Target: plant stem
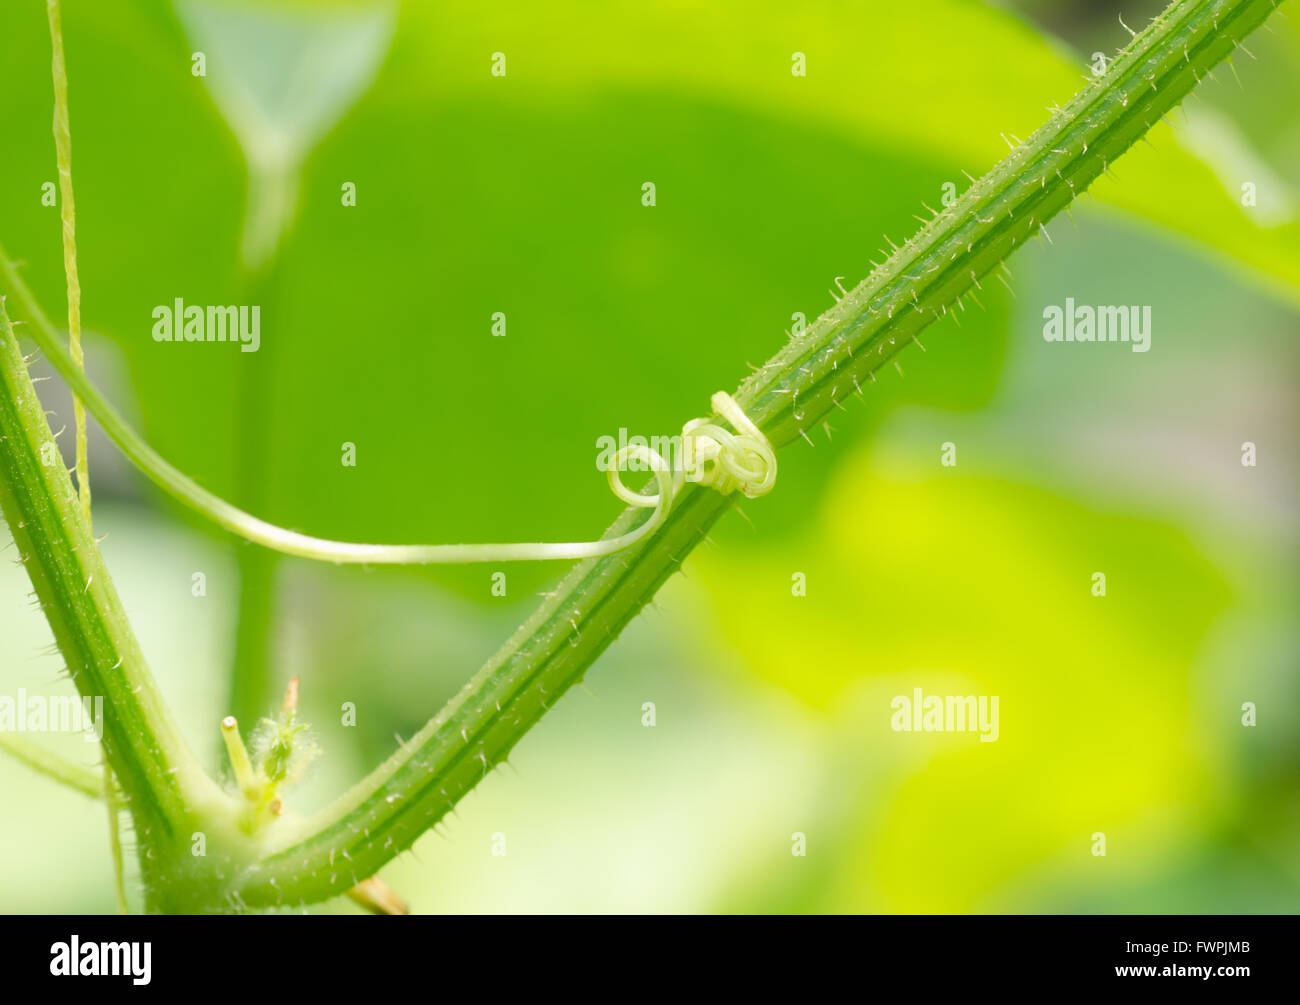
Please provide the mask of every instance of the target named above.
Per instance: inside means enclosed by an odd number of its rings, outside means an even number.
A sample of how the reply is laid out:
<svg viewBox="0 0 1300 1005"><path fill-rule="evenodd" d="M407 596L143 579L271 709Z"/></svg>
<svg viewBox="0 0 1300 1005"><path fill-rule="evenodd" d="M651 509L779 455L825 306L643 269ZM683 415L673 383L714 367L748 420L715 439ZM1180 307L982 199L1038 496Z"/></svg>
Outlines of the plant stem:
<svg viewBox="0 0 1300 1005"><path fill-rule="evenodd" d="M1271 0L1182 0L1174 3L1129 45L1108 70L943 212L742 385L735 398L774 445L786 444L807 432L943 315L1011 253L1078 195L1266 18L1275 5ZM409 846L503 759L524 734L587 669L730 505L728 496L688 487L658 530L626 552L580 563L534 615L442 711L398 752L334 804L303 824L301 838L250 868L240 884L240 895L248 905L292 903L326 897L353 885ZM634 518L629 511L610 530L607 537L623 532Z"/></svg>
<svg viewBox="0 0 1300 1005"><path fill-rule="evenodd" d="M103 743L106 756L121 787L143 849L171 837L190 820L192 811L222 798L186 746L151 677L62 462L20 351L4 302L0 298L0 506L73 681L82 697L103 697Z"/></svg>
<svg viewBox="0 0 1300 1005"><path fill-rule="evenodd" d="M238 598L227 712L251 726L272 711L275 690L276 614L278 607L277 556L257 547L238 549ZM277 340L269 339L256 354L242 358L236 389L239 399L237 442L236 490L242 503L263 512L269 501L272 466L269 454L271 443L265 432L273 427L271 404L278 361ZM271 256L259 266L245 269L241 281L244 295L240 302L259 304L266 315L276 295L280 242ZM281 242L288 234L279 233Z"/></svg>
<svg viewBox="0 0 1300 1005"><path fill-rule="evenodd" d="M236 610L235 642L230 673L230 686L226 710L241 722L254 724L269 713L273 703L274 685L273 677L274 625L276 566L275 556L262 549L245 547L240 550L238 562L239 592Z"/></svg>
<svg viewBox="0 0 1300 1005"><path fill-rule="evenodd" d="M71 145L67 71L64 53L59 0L47 0L47 11L52 50L52 78L54 98L53 129L60 186L62 238L68 309L69 351L79 371L84 372L84 356L81 339L81 291L78 271L75 226L75 202L71 171ZM104 789L108 810L110 850L114 872L114 885L118 914L127 914L119 823L119 810L112 778L112 770L106 755L103 762ZM85 408L80 398L74 394L72 398L75 430L75 464L79 499L87 527L92 527L91 502L88 468L88 445Z"/></svg>
<svg viewBox="0 0 1300 1005"><path fill-rule="evenodd" d="M47 777L96 800L103 796L109 779L90 769L84 768L47 751L22 737L16 736L0 730L0 749Z"/></svg>
<svg viewBox="0 0 1300 1005"><path fill-rule="evenodd" d="M60 0L47 0L47 11L52 49L52 75L54 98L53 128L60 188L60 204L63 256L68 306L69 352L78 369L84 372L84 356L81 338L81 291L77 262L75 227L75 203L71 172L71 145L68 97L68 84L61 27ZM73 403L76 432L76 472L79 497L87 525L91 525L86 423L84 406L80 398L74 394Z"/></svg>
<svg viewBox="0 0 1300 1005"><path fill-rule="evenodd" d="M102 768L103 780L103 795L105 802L109 825L110 845L110 852L113 868L115 905L118 915L124 915L130 913L126 896L123 854L120 833L120 818L121 806L118 799L111 767L105 755Z"/></svg>

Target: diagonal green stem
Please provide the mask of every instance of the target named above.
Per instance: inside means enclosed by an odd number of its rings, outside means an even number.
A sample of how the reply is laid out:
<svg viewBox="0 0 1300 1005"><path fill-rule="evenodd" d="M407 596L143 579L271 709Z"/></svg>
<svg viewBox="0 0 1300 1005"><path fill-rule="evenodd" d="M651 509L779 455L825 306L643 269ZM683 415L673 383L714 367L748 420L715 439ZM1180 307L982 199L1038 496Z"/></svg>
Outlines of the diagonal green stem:
<svg viewBox="0 0 1300 1005"><path fill-rule="evenodd" d="M742 385L735 399L773 443L784 445L821 423L829 411L891 360L1091 183L1269 15L1273 0L1184 0L1174 3L1127 47L1103 77L1091 83L1028 140L970 189ZM498 763L551 705L575 683L723 513L730 501L716 492L687 488L659 529L623 553L580 563L534 615L442 711L401 750L324 812L279 836L284 847L249 868L239 883L240 898L251 906L320 899L350 887L412 844ZM627 512L606 535L623 533L635 517Z"/></svg>
<svg viewBox="0 0 1300 1005"><path fill-rule="evenodd" d="M136 823L142 848L166 839L186 827L194 810L222 798L187 748L150 675L62 461L20 351L4 303L0 299L0 506L72 679L82 697L103 697L103 748Z"/></svg>

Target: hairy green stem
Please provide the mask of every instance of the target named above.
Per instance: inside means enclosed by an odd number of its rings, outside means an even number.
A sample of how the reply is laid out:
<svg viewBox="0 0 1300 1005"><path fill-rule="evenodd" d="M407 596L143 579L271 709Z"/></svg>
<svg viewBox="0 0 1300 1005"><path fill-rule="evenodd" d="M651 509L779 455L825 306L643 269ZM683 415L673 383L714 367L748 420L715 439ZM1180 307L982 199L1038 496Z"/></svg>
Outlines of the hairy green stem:
<svg viewBox="0 0 1300 1005"><path fill-rule="evenodd" d="M773 443L783 445L806 433L945 313L1090 184L1236 47L1275 7L1273 0L1184 0L1174 3L1129 45L1109 69L901 248L742 385L735 399ZM292 903L326 897L358 882L413 843L506 756L537 719L577 681L730 505L727 496L688 487L660 528L625 552L580 563L533 616L420 733L331 807L301 825L305 835L250 867L239 883L239 897L248 905ZM622 534L634 516L626 512L606 536Z"/></svg>
<svg viewBox="0 0 1300 1005"><path fill-rule="evenodd" d="M219 795L186 746L151 677L63 464L20 351L4 302L0 298L0 506L74 684L83 697L103 697L103 748L134 818L142 849L173 838L189 821L196 808L211 804Z"/></svg>

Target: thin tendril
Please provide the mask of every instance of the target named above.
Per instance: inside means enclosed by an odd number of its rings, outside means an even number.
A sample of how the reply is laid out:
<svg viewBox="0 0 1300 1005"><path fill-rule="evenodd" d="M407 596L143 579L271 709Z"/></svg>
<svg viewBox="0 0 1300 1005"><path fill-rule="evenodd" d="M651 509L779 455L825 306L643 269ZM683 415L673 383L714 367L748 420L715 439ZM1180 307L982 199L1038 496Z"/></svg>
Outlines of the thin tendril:
<svg viewBox="0 0 1300 1005"><path fill-rule="evenodd" d="M578 560L609 555L634 545L664 523L675 497L686 482L711 487L724 494L738 490L752 498L767 493L776 481L776 456L769 442L728 394L719 391L711 400L716 412L733 425L734 433L707 419L693 419L683 428L681 465L673 466L658 452L636 443L617 451L607 473L612 492L627 505L652 510L646 521L627 533L597 541L400 545L343 542L311 536L272 524L238 508L205 489L164 460L131 427L74 362L7 256L0 248L0 273L6 287L32 323L28 332L47 358L129 460L169 495L233 533L271 549L295 556L344 564L462 564L519 561ZM629 461L641 462L654 474L656 492L639 492L626 487L620 473Z"/></svg>
<svg viewBox="0 0 1300 1005"><path fill-rule="evenodd" d="M47 12L52 51L52 80L54 99L53 133L56 149L67 303L70 357L80 372L84 372L84 356L81 338L81 291L78 272L75 227L75 202L71 171L71 145L67 74L62 34L59 0L47 0ZM111 768L105 755L103 765L104 791L107 807L116 906L118 914L127 914L119 812ZM73 395L75 435L75 466L79 501L87 527L91 527L91 493L88 468L88 443L85 410L81 397Z"/></svg>
<svg viewBox="0 0 1300 1005"><path fill-rule="evenodd" d="M84 356L81 339L81 292L77 262L75 227L75 203L71 172L71 144L68 99L68 84L61 27L59 0L47 0L47 10L52 49L52 78L54 98L53 134L55 139L62 232L62 243L68 307L68 329L71 358L80 369L84 369ZM90 494L85 409L79 397L74 394L73 401L76 442L75 466L79 498L88 527L90 523Z"/></svg>

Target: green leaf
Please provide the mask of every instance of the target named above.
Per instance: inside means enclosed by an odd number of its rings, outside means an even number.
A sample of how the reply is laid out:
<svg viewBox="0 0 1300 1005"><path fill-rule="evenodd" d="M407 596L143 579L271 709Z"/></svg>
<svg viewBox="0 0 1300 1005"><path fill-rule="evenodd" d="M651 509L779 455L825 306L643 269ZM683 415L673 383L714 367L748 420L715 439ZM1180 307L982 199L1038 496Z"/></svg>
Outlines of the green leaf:
<svg viewBox="0 0 1300 1005"><path fill-rule="evenodd" d="M843 470L806 535L779 546L703 554L694 566L711 592L722 633L759 678L795 696L827 720L847 705L860 710L855 739L862 762L894 764L892 796L872 802L870 819L854 838L817 910L977 911L1027 865L1073 849L1067 865L1088 864L1085 842L1094 830L1124 835L1126 859L1157 839L1142 828L1193 811L1201 818L1218 797L1211 751L1197 738L1187 674L1233 595L1219 574L1181 532L1155 521L1080 503L1032 486L940 468L936 460L923 466L916 451L862 450ZM903 733L890 730L891 700L918 687L927 695L998 695L999 732L995 743L982 743L974 733ZM790 575L796 570L806 575L807 598L792 596ZM1106 596L1092 595L1092 574L1106 572Z"/></svg>
<svg viewBox="0 0 1300 1005"><path fill-rule="evenodd" d="M301 166L313 147L370 85L391 37L394 18L393 3L381 2L358 8L293 9L271 5L257 7L203 0L181 0L176 8L203 63L203 79L243 149L250 173L241 260L251 268L257 268L271 258L295 215Z"/></svg>

